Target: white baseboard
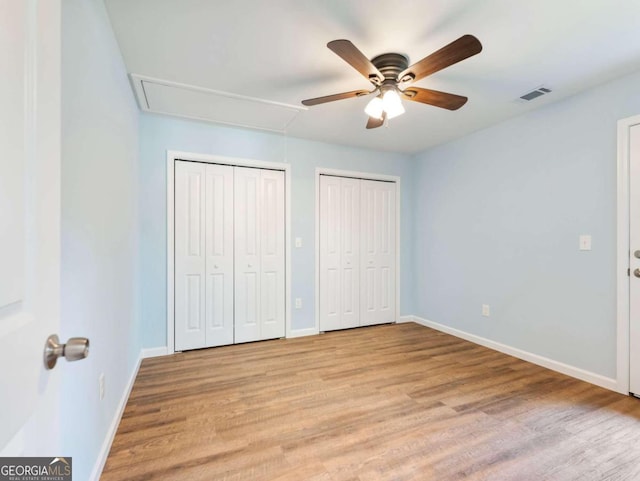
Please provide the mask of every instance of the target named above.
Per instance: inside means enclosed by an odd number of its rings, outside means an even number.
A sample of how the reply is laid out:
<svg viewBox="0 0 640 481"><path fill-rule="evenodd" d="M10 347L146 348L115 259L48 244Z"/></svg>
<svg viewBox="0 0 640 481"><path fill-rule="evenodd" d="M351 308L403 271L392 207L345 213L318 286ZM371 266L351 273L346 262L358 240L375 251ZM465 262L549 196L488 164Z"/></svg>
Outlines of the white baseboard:
<svg viewBox="0 0 640 481"><path fill-rule="evenodd" d="M288 334L287 338L292 338L308 336L320 334L317 328L307 328L305 329L290 330L289 335Z"/></svg>
<svg viewBox="0 0 640 481"><path fill-rule="evenodd" d="M618 380L604 376L551 359L516 348L488 339L448 326L415 316L403 316L399 322L413 322L466 340L529 362L601 387L627 395L628 393L619 391Z"/></svg>
<svg viewBox="0 0 640 481"><path fill-rule="evenodd" d="M132 372L123 392L117 408L104 440L99 454L89 479L92 481L99 481L101 475L105 465L114 438L135 380L138 373L143 356L144 348L140 353L136 364ZM166 347L164 349L166 354Z"/></svg>
<svg viewBox="0 0 640 481"><path fill-rule="evenodd" d="M144 348L141 350L140 357L142 359L163 356L168 354L167 346L159 346L161 347L149 348Z"/></svg>

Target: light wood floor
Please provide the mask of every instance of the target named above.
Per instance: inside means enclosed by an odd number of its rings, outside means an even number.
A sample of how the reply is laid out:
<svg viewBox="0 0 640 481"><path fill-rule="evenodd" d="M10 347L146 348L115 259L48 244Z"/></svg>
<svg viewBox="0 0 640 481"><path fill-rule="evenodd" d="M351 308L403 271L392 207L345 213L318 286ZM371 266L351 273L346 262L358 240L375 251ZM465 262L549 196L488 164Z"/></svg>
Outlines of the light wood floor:
<svg viewBox="0 0 640 481"><path fill-rule="evenodd" d="M415 324L398 324L330 333L311 337L240 345L191 352L143 361L103 473L102 480L252 480L302 481L451 480L640 480L640 400L620 395Z"/></svg>

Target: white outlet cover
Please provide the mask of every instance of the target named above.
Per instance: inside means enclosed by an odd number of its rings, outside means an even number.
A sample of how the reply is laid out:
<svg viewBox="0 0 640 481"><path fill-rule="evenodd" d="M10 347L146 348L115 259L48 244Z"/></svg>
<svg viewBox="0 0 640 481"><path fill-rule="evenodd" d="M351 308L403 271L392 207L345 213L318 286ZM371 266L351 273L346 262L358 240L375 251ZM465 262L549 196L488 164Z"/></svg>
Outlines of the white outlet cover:
<svg viewBox="0 0 640 481"><path fill-rule="evenodd" d="M592 240L591 235L584 234L586 235L580 235L579 240L579 250L583 251L587 251L591 250L592 246Z"/></svg>

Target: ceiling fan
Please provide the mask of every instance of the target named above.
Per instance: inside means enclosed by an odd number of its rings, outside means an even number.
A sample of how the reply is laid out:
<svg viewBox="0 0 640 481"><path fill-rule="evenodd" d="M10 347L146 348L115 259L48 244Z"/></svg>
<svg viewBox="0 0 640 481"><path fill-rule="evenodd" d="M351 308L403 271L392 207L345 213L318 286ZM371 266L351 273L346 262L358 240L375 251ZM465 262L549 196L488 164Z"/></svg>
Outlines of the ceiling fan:
<svg viewBox="0 0 640 481"><path fill-rule="evenodd" d="M471 35L465 35L410 66L408 57L398 53L385 53L370 60L348 40L342 39L329 42L326 46L348 63L373 84L373 90L357 90L304 100L301 103L306 106L312 106L328 102L372 94L377 94L368 104L365 111L369 116L366 128L370 129L382 126L386 120L404 113L401 98L451 110L457 110L467 102L467 97L418 87L411 86L414 82L481 52L482 46L479 40Z"/></svg>

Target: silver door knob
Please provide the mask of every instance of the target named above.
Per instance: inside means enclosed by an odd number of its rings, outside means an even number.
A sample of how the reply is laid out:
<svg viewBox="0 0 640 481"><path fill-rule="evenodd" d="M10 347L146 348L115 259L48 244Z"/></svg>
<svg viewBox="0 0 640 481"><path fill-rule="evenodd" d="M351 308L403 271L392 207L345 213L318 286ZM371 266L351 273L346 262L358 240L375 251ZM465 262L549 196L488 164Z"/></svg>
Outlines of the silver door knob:
<svg viewBox="0 0 640 481"><path fill-rule="evenodd" d="M640 269L638 268L636 268L633 272L635 277L636 277L640 278Z"/></svg>
<svg viewBox="0 0 640 481"><path fill-rule="evenodd" d="M248 268L252 268L252 264L248 264Z"/></svg>
<svg viewBox="0 0 640 481"><path fill-rule="evenodd" d="M70 338L66 344L61 344L57 335L53 334L47 338L44 350L44 360L45 368L49 370L54 368L59 357L64 356L67 361L75 361L83 359L87 357L89 353L89 339L82 337L78 337Z"/></svg>
<svg viewBox="0 0 640 481"><path fill-rule="evenodd" d="M635 252L634 250L634 257L639 258L640 258L640 250L636 250Z"/></svg>
<svg viewBox="0 0 640 481"><path fill-rule="evenodd" d="M217 269L218 269L218 265L214 265L214 268Z"/></svg>

